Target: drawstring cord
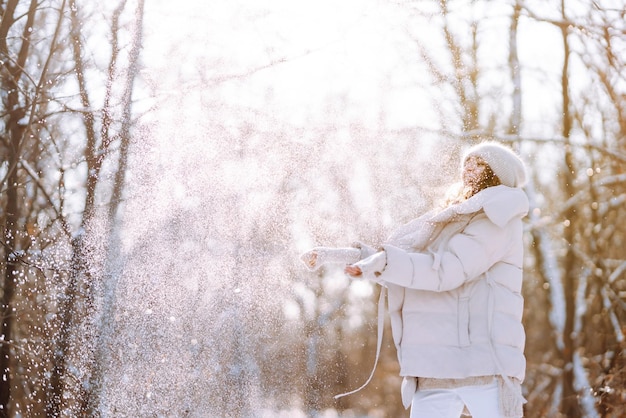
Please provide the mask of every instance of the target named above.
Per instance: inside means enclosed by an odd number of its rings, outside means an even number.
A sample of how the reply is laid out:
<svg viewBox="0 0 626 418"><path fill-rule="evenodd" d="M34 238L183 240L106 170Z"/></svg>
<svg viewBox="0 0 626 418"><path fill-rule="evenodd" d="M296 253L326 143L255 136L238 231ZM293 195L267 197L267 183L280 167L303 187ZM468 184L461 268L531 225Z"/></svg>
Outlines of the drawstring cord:
<svg viewBox="0 0 626 418"><path fill-rule="evenodd" d="M335 395L333 399L338 399L342 397L350 395L358 392L367 386L370 382L374 375L379 359L382 343L383 337L384 323L385 301L386 287L382 285L379 298L378 305L377 345L375 361L372 370L368 379L363 385L356 389L346 393Z"/></svg>
<svg viewBox="0 0 626 418"><path fill-rule="evenodd" d="M489 287L488 298L488 322L489 346L492 358L498 370L500 376L512 394L515 394L516 400L523 405L526 401L523 396L519 394L516 387L509 376L504 373L504 369L498 357L494 346L492 330L493 319L495 311L495 294L494 296L496 282L491 277L487 271L486 274L486 281Z"/></svg>

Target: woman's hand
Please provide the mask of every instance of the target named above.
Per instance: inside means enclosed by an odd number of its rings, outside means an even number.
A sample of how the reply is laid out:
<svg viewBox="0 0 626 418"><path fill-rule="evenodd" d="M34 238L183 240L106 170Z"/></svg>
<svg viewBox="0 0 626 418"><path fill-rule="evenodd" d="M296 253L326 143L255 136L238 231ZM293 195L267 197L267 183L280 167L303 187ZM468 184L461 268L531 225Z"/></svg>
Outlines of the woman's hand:
<svg viewBox="0 0 626 418"><path fill-rule="evenodd" d="M301 259L308 269L312 270L316 269L316 265L318 257L317 251L313 250L310 251L303 254L302 253Z"/></svg>
<svg viewBox="0 0 626 418"><path fill-rule="evenodd" d="M374 280L374 277L380 276L386 266L387 260L386 260L386 251L380 251L358 262L347 266L344 270L346 274L354 278L363 276L366 278Z"/></svg>
<svg viewBox="0 0 626 418"><path fill-rule="evenodd" d="M360 277L362 274L360 267L353 265L348 265L344 270L345 273L350 276L355 277Z"/></svg>

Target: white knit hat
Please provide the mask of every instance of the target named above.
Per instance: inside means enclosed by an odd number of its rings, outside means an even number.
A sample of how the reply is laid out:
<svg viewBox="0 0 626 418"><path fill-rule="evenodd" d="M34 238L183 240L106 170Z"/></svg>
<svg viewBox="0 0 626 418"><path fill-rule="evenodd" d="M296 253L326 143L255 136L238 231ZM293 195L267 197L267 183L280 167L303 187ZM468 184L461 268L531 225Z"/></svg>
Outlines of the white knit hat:
<svg viewBox="0 0 626 418"><path fill-rule="evenodd" d="M517 154L516 154L509 148L497 142L488 141L479 144L469 149L465 154L462 160L463 167L468 157L473 156L479 157L486 162L494 173L500 180L502 184L511 187L523 187L526 182L526 174L524 164Z"/></svg>

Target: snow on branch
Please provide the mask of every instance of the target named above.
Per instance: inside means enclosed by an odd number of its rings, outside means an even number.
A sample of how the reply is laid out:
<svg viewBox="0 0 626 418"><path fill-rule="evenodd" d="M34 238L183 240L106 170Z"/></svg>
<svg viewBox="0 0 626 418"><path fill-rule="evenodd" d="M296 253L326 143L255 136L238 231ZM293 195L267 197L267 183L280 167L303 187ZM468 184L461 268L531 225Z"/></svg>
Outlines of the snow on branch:
<svg viewBox="0 0 626 418"><path fill-rule="evenodd" d="M573 360L574 384L576 389L580 394L580 403L584 411L584 416L587 418L599 418L595 405L596 401L592 393L592 389L589 382L579 351L574 352Z"/></svg>
<svg viewBox="0 0 626 418"><path fill-rule="evenodd" d="M602 287L601 292L602 297L603 301L603 305L605 309L609 315L609 318L614 329L615 337L619 343L624 343L624 334L621 327L619 320L616 315L609 297L606 287Z"/></svg>
<svg viewBox="0 0 626 418"><path fill-rule="evenodd" d="M623 261L611 274L608 279L608 283L613 283L625 270L626 272L626 261Z"/></svg>

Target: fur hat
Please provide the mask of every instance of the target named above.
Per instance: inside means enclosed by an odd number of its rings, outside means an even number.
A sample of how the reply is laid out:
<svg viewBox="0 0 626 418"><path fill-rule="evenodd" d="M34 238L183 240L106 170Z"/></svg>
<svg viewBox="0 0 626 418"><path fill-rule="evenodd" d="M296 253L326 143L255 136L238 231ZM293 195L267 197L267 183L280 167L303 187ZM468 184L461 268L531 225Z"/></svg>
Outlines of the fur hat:
<svg viewBox="0 0 626 418"><path fill-rule="evenodd" d="M494 173L500 180L502 184L511 187L523 187L526 182L526 174L524 164L517 154L516 154L509 148L497 142L487 141L474 146L467 151L463 157L462 164L463 168L468 157L473 156L479 157L488 164Z"/></svg>

